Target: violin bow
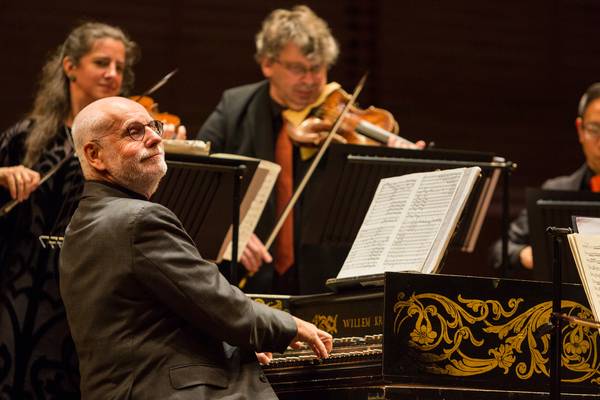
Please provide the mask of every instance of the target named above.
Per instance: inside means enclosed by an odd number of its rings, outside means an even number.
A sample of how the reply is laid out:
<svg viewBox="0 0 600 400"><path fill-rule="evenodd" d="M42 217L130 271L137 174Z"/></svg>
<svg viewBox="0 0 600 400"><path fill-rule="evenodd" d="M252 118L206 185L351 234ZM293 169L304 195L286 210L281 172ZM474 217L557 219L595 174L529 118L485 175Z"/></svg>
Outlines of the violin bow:
<svg viewBox="0 0 600 400"><path fill-rule="evenodd" d="M138 101L145 96L149 96L150 95L159 89L166 84L171 77L178 71L178 68L175 68L175 69L167 74L162 78L155 84L150 88L137 97L134 101Z"/></svg>
<svg viewBox="0 0 600 400"><path fill-rule="evenodd" d="M51 177L70 159L73 153L67 155L59 162L50 169L40 180L38 186L43 184L47 180ZM0 207L0 217L2 217L9 213L17 204L19 204L18 200L14 199L7 202Z"/></svg>

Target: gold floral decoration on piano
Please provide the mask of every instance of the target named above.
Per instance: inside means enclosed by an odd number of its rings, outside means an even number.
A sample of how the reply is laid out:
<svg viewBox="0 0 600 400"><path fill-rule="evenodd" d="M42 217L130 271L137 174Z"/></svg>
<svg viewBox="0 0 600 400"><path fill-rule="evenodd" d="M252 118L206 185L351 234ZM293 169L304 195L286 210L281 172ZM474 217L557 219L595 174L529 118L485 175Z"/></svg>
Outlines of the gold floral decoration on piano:
<svg viewBox="0 0 600 400"><path fill-rule="evenodd" d="M408 345L417 351L428 372L455 376L470 376L483 374L498 369L506 375L514 375L523 380L527 380L535 374L549 375L546 355L550 346L550 335L539 336L534 333L548 322L552 311L552 302L544 302L525 310L519 310L523 298L510 298L505 305L495 300L466 299L459 295L456 301L435 293L414 294L408 298L401 292L394 306L394 330L397 335L401 332L409 332ZM575 383L589 381L600 386L600 362L596 344L599 330L578 325L566 325L563 329L562 358L563 366L570 374L563 374L563 382ZM592 312L577 302L562 300L562 309L566 314L592 320Z"/></svg>
<svg viewBox="0 0 600 400"><path fill-rule="evenodd" d="M315 314L312 320L312 322L316 327L329 333L333 335L338 333L337 324L338 315L333 316L331 315L327 315Z"/></svg>
<svg viewBox="0 0 600 400"><path fill-rule="evenodd" d="M280 310L284 310L284 303L282 300L278 299L270 299L260 298L258 297L253 299L255 302L267 305L269 307Z"/></svg>

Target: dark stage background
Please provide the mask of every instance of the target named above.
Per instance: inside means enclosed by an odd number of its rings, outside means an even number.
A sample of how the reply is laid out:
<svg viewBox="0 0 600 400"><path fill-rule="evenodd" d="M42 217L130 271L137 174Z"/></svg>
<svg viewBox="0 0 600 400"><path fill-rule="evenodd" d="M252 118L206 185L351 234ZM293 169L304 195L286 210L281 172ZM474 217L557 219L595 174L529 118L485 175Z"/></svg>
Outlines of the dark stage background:
<svg viewBox="0 0 600 400"><path fill-rule="evenodd" d="M600 37L600 3L596 0L519 0L453 1L341 0L334 2L307 2L330 26L341 47L341 57L329 75L350 91L364 71L370 70L368 83L360 98L361 105L373 104L392 111L400 124L402 134L408 138L435 141L437 147L493 152L517 163L518 167L512 178L511 211L513 217L524 204L524 187L540 185L546 178L573 172L583 161L574 127L577 103L580 95L591 82L600 81L600 47L594 39ZM142 48L142 59L136 68L136 90L140 93L173 68L179 68L178 74L154 96L163 110L180 115L192 136L214 107L223 89L261 79L260 71L253 60L253 38L262 20L271 9L297 4L289 1L191 0L68 1L54 2L0 0L0 48L3 54L0 78L0 125L4 129L24 116L31 105L39 71L49 51L61 43L71 28L79 22L90 19L122 26ZM490 276L496 274L486 263L487 246L500 234L500 203L497 195L484 226L477 251L470 255L451 254L442 272Z"/></svg>

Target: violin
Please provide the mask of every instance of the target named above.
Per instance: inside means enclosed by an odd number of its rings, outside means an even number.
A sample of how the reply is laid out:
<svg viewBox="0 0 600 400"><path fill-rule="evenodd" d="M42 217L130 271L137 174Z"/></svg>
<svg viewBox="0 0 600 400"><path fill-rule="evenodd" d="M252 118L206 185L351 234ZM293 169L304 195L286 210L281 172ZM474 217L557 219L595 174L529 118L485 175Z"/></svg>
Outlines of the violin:
<svg viewBox="0 0 600 400"><path fill-rule="evenodd" d="M309 111L304 110L296 112L292 111L284 111L285 128L292 141L303 146L319 146L330 129L350 99L350 95L345 92L336 82L328 85L323 96L314 104L309 106ZM398 125L390 111L370 106L364 110L355 105L350 105L343 119L339 128L334 136L334 140L341 143L378 146L387 144L391 136L395 136L396 140L401 141L401 146L409 148L419 148L416 144L398 136Z"/></svg>

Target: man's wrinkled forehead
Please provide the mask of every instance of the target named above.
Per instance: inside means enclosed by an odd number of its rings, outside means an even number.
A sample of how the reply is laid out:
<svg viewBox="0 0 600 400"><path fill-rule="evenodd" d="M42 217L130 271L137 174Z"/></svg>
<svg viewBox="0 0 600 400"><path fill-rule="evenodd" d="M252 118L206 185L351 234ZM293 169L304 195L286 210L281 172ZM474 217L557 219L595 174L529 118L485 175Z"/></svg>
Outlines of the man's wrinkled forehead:
<svg viewBox="0 0 600 400"><path fill-rule="evenodd" d="M96 125L94 131L96 134L96 136L101 136L105 135L114 131L119 124L117 120L116 115L114 115L110 112L104 111L99 111L99 117L96 121Z"/></svg>
<svg viewBox="0 0 600 400"><path fill-rule="evenodd" d="M133 120L140 120L140 122L146 122L146 120L151 119L150 116L145 108L139 104L132 101L122 102L116 101L111 103L108 103L100 110L103 115L101 119L106 121L103 127L107 133L112 132L117 132L124 128L127 123Z"/></svg>

